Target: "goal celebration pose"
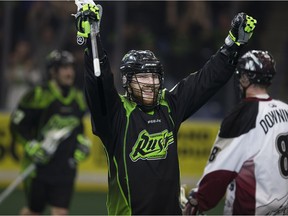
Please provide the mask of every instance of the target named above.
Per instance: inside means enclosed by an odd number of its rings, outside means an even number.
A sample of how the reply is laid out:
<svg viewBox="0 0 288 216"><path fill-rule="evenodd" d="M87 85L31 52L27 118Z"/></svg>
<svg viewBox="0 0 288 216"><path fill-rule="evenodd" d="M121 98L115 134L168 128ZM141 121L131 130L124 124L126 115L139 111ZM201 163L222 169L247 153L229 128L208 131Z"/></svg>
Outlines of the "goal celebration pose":
<svg viewBox="0 0 288 216"><path fill-rule="evenodd" d="M107 200L108 214L118 215L157 214L182 214L179 201L180 185L180 179L177 149L177 134L181 124L209 100L230 78L233 74L238 57L238 53L241 47L247 43L253 32L256 22L253 18L243 13L237 14L233 20L231 29L225 43L198 72L192 73L180 82L171 90L164 89L164 72L160 60L150 50L131 50L123 57L120 68L123 87L126 91L126 95L119 95L114 85L113 73L111 72L108 54L103 50L99 33L97 37L97 44L100 63L101 75L98 77L94 75L90 31L90 22L100 22L101 14L101 8L94 4L84 4L76 16L77 34L86 40L85 59L86 70L85 75L85 92L91 115L93 133L101 138L107 154L109 169L108 176L109 190Z"/></svg>

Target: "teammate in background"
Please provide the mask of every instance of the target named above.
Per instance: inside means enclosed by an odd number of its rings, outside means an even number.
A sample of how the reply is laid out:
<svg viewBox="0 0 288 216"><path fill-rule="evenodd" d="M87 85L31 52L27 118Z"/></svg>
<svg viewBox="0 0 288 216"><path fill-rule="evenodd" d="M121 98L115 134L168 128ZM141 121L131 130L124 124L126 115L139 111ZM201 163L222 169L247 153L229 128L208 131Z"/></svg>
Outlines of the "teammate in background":
<svg viewBox="0 0 288 216"><path fill-rule="evenodd" d="M36 163L36 169L24 182L24 186L27 202L27 206L22 209L20 213L23 215L35 215L42 214L47 204L51 206L51 215L67 215L74 188L74 184L77 172L77 164L87 158L89 154L91 143L83 133L83 117L87 110L84 97L82 92L73 87L75 73L73 64L74 60L72 54L66 51L53 50L48 56L47 61L47 67L51 77L47 83L41 86L37 86L23 96L17 108L13 113L11 119L11 131L17 142L22 144L24 148L24 153L22 169L25 169L30 163ZM58 132L66 128L66 132L60 138Z"/></svg>
<svg viewBox="0 0 288 216"><path fill-rule="evenodd" d="M122 77L122 84L126 91L126 95L119 95L115 88L108 56L103 50L100 39L100 35L97 36L98 49L101 71L100 78L94 75L92 58L89 20L100 22L101 14L101 7L91 4L84 4L76 15L77 35L86 39L85 62L86 67L85 78L85 91L87 102L91 112L93 133L101 138L107 154L109 166L108 182L109 186L107 201L108 214L117 215L135 215L139 214L150 215L167 214L182 214L179 201L180 187L180 179L177 149L177 133L181 124L202 106L228 81L233 74L238 57L238 53L241 47L247 43L252 34L257 21L243 13L236 15L232 22L232 28L224 44L214 56L205 64L203 68L182 80L170 91L163 88L163 69L161 63L150 50L131 50L123 57L120 69Z"/></svg>
<svg viewBox="0 0 288 216"><path fill-rule="evenodd" d="M192 214L201 213L214 207L222 198L226 194L226 200L223 214L234 215L283 215L288 213L288 168L287 164L288 154L288 105L278 100L272 99L268 94L268 88L275 73L275 63L272 56L267 51L253 50L244 54L239 60L236 72L242 94L242 100L230 113L222 122L218 136L211 151L209 159L202 178L198 184L198 188L191 191L188 201L186 205L185 214Z"/></svg>

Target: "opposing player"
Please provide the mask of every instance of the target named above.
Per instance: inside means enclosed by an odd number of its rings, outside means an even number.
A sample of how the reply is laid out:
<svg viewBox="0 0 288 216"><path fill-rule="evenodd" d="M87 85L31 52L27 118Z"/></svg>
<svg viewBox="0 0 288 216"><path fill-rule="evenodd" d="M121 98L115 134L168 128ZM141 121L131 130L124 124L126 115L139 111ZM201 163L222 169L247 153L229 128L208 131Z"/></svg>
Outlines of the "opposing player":
<svg viewBox="0 0 288 216"><path fill-rule="evenodd" d="M278 100L272 99L268 93L268 89L275 74L275 63L271 54L266 51L257 50L253 50L244 54L239 60L236 72L243 99L230 113L223 121L217 138L213 147L203 176L198 184L198 188L193 190L190 194L189 201L186 205L185 214L193 214L206 211L214 207L227 192L224 210L224 214L233 215L282 215L287 214L288 208L288 105Z"/></svg>
<svg viewBox="0 0 288 216"><path fill-rule="evenodd" d="M123 57L120 68L123 86L126 91L126 95L119 95L115 89L113 77L110 67L108 56L103 50L99 35L97 36L101 73L100 78L94 75L91 49L89 20L100 22L100 14L98 6L91 4L85 4L76 16L78 35L87 39L85 55L86 72L85 77L85 92L92 119L93 133L101 138L106 150L109 163L109 189L107 201L108 214L119 215L134 215L141 214L148 215L167 214L182 214L179 201L180 181L177 147L177 133L182 122L194 113L212 97L229 79L232 75L238 58L238 53L241 47L248 42L256 23L254 19L243 13L236 15L232 23L232 28L223 47L205 64L203 68L182 80L170 91L163 88L163 82L164 72L161 63L151 50L131 50Z"/></svg>
<svg viewBox="0 0 288 216"><path fill-rule="evenodd" d="M19 212L24 215L39 215L43 212L47 204L51 206L51 215L63 215L68 214L68 209L73 192L75 179L77 171L77 164L82 161L88 156L91 144L88 138L83 135L83 116L87 110L83 94L73 86L75 73L73 65L74 61L72 54L66 51L55 50L48 55L47 61L47 65L51 78L46 84L36 87L23 96L18 107L13 113L11 119L11 131L17 141L23 145L24 149L24 155L22 163L23 170L32 163L36 163L36 170L25 180L24 184L27 206ZM61 135L56 135L64 129L67 130Z"/></svg>

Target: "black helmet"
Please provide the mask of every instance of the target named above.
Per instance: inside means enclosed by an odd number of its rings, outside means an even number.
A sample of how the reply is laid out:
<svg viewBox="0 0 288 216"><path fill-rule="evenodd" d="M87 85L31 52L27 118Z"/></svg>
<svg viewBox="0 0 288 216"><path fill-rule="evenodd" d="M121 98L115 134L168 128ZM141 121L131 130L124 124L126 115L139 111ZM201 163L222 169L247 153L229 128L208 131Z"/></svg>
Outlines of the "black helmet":
<svg viewBox="0 0 288 216"><path fill-rule="evenodd" d="M50 68L55 68L56 71L60 66L71 65L69 64L73 65L74 63L74 59L73 55L70 52L66 51L54 50L50 53L49 53L46 59L46 62L48 70L52 69Z"/></svg>
<svg viewBox="0 0 288 216"><path fill-rule="evenodd" d="M128 89L132 79L132 76L139 73L154 73L158 74L160 85L157 97L152 107L154 107L159 104L159 103L161 96L163 86L164 78L164 74L162 65L158 59L156 57L153 52L152 52L148 50L130 50L123 58L121 62L120 69L122 77L122 84L127 93L129 98L137 102L129 92ZM140 104L141 106L141 101Z"/></svg>
<svg viewBox="0 0 288 216"><path fill-rule="evenodd" d="M268 53L268 51L254 50L245 53L238 61L238 63L236 69L236 75L237 75L239 79L243 73L247 74L250 83L256 84L260 84L269 86L271 83L271 81L274 76L276 72L275 65L276 64L271 54Z"/></svg>
<svg viewBox="0 0 288 216"><path fill-rule="evenodd" d="M126 76L128 82L129 82L129 77L133 77L131 76L138 73L156 73L160 75L161 77L160 81L163 82L163 78L164 74L163 70L162 65L158 59L156 57L153 52L152 52L148 50L130 50L123 58L121 62L120 68L122 75L123 76L121 77ZM128 83L125 81L123 82L123 86L125 89Z"/></svg>

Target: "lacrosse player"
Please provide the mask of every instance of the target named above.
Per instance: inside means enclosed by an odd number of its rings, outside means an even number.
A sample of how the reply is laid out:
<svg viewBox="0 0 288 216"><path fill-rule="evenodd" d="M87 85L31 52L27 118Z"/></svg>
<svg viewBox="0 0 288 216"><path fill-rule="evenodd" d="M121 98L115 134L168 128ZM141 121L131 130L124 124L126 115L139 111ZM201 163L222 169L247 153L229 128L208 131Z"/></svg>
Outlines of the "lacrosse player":
<svg viewBox="0 0 288 216"><path fill-rule="evenodd" d="M256 22L253 18L243 13L236 15L232 22L232 27L224 44L199 71L192 73L180 82L170 91L163 88L164 71L160 60L150 50L131 50L123 57L120 68L123 88L127 91L125 95L119 95L114 85L113 75L110 68L109 56L103 49L100 38L100 34L97 35L97 48L101 72L100 76L94 75L94 52L92 52L91 41L95 39L90 36L90 24L97 22L99 27L102 11L100 5L96 5L92 2L88 4L83 4L76 15L76 22L78 41L86 41L85 58L86 71L85 76L85 90L87 102L91 112L93 133L101 138L107 154L109 165L108 181L109 187L107 202L108 214L117 215L134 215L141 214L148 215L169 214L182 214L179 201L180 187L180 179L177 149L177 133L181 124L202 106L228 81L233 74L240 49L243 45L247 43L253 32Z"/></svg>
<svg viewBox="0 0 288 216"><path fill-rule="evenodd" d="M25 191L27 202L27 206L21 210L21 214L42 214L47 204L51 206L51 215L63 215L67 214L73 191L75 179L77 171L77 164L87 158L91 144L89 140L83 133L83 117L87 110L83 94L81 91L73 87L75 73L74 68L74 59L71 53L64 51L54 50L47 56L47 67L50 75L50 79L46 84L36 87L27 93L21 100L18 107L13 113L11 119L11 131L16 140L24 146L24 154L22 168L25 169L29 164L34 163L36 168L24 182Z"/></svg>
<svg viewBox="0 0 288 216"><path fill-rule="evenodd" d="M224 214L233 215L287 215L288 209L288 105L278 100L272 99L268 93L268 88L275 73L275 63L271 54L266 51L257 50L247 51L239 60L236 73L243 99L230 113L223 121L217 138L213 147L206 167L203 176L198 184L198 188L191 191L184 213L189 214L206 211L214 207L222 198L226 194L226 198L224 210Z"/></svg>

